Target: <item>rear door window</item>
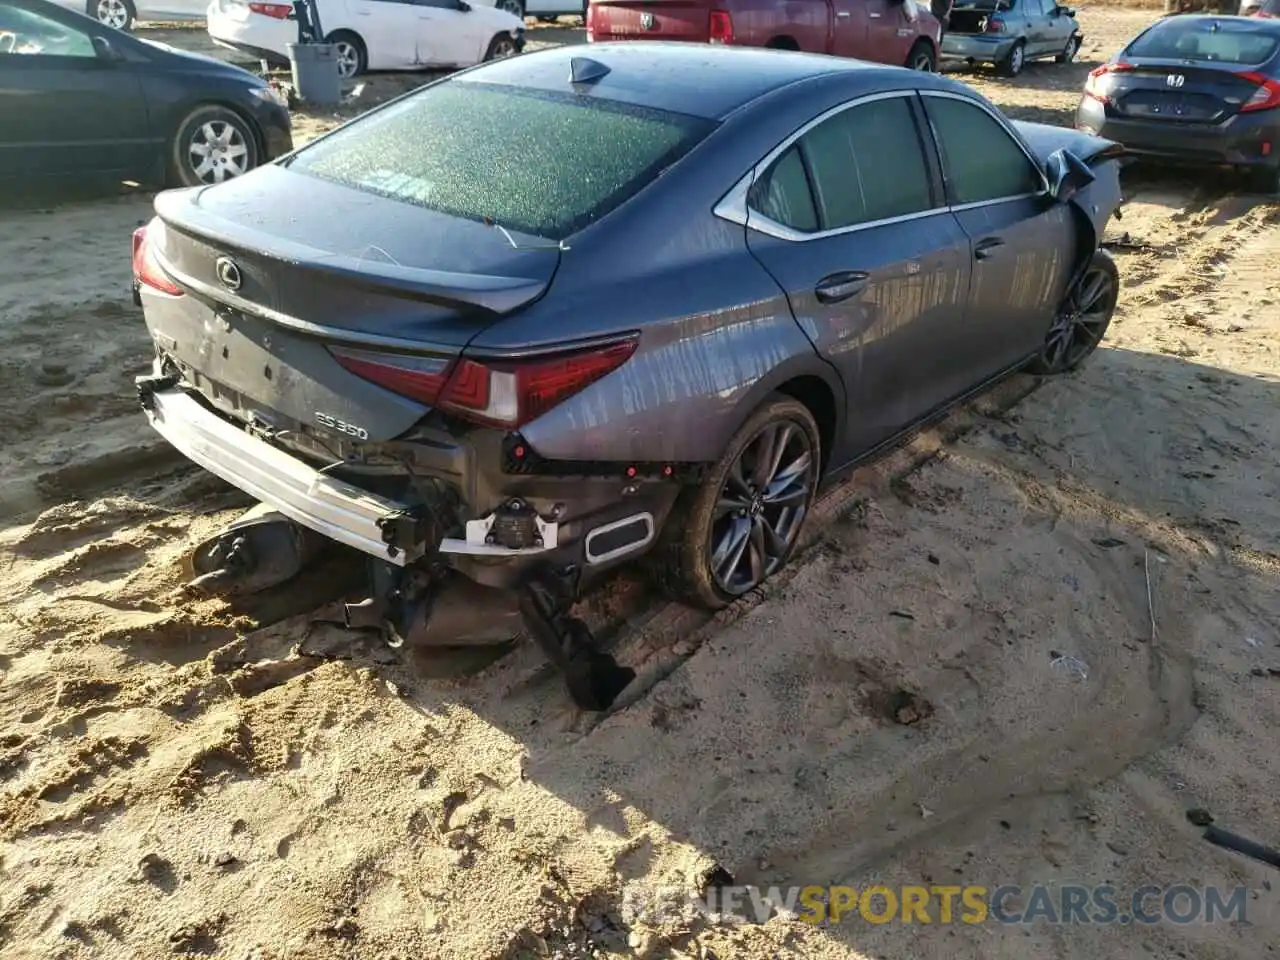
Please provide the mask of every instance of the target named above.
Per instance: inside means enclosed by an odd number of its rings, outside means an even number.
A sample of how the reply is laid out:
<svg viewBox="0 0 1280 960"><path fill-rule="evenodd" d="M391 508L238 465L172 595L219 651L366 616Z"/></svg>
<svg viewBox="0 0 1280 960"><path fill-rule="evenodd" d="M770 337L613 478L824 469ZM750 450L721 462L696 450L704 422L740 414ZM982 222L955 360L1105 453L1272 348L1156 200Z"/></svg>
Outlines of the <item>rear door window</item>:
<svg viewBox="0 0 1280 960"><path fill-rule="evenodd" d="M936 207L918 130L908 98L901 96L864 103L842 111L808 131L757 182L748 206L778 223L805 232L837 230L915 214Z"/></svg>
<svg viewBox="0 0 1280 960"><path fill-rule="evenodd" d="M938 144L952 203L958 205L993 201L1030 195L1043 189L1044 183L1038 168L1008 131L989 112L976 105L953 97L925 96L926 110Z"/></svg>
<svg viewBox="0 0 1280 960"><path fill-rule="evenodd" d="M1280 41L1273 32L1247 20L1173 17L1159 22L1132 42L1125 53L1134 58L1173 59L1255 66L1268 61L1276 54Z"/></svg>
<svg viewBox="0 0 1280 960"><path fill-rule="evenodd" d="M286 164L291 170L467 219L491 221L510 230L561 241L611 212L671 166L711 132L715 121L606 100L488 83L454 80L431 86L399 103L373 113L300 150Z"/></svg>

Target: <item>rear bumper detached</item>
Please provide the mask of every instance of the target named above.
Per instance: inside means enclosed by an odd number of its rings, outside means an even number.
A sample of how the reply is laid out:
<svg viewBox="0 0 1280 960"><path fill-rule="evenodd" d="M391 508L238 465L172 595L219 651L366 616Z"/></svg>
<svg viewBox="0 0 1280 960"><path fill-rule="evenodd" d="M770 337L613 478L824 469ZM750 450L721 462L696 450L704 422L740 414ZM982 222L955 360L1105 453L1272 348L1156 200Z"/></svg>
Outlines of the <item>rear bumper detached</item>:
<svg viewBox="0 0 1280 960"><path fill-rule="evenodd" d="M554 553L559 544L557 523L536 520L541 545L515 549L486 542L493 517L466 522L466 539L445 538L436 543L429 542L430 526L420 522L411 506L367 491L325 474L263 440L249 434L211 412L167 377L138 377L139 395L151 426L188 459L299 524L375 558L399 566L409 565L435 550L443 554L516 559Z"/></svg>

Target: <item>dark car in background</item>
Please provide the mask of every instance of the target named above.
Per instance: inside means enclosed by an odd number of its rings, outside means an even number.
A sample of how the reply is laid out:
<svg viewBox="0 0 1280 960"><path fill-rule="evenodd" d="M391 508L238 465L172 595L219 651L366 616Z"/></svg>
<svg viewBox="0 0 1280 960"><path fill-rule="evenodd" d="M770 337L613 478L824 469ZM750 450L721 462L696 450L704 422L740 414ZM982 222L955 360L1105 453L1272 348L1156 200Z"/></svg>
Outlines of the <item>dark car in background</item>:
<svg viewBox="0 0 1280 960"><path fill-rule="evenodd" d="M1106 333L1120 285L1099 237L1121 198L1114 144L1067 129L1011 122L974 90L941 75L793 52L626 42L541 51L456 73L376 109L265 168L215 188L161 193L153 220L136 235L135 273L157 360L138 388L152 425L185 455L293 521L370 555L375 598L400 638L415 634L441 576L461 576L506 596L551 575L580 585L645 554L676 593L715 609L752 590L788 561L822 483L998 377L1027 365L1044 375L1072 370Z"/></svg>
<svg viewBox="0 0 1280 960"><path fill-rule="evenodd" d="M40 0L0 0L0 182L35 184L53 179L106 179L177 185L213 184L238 176L292 149L289 111L283 95L254 74L214 58L185 52L121 32L80 13Z"/></svg>
<svg viewBox="0 0 1280 960"><path fill-rule="evenodd" d="M1257 188L1270 194L1280 189L1280 22L1265 18L1186 15L1161 19L1132 40L1116 56L1089 74L1077 113L1077 128L1121 143L1134 156L1167 162L1232 166L1249 174Z"/></svg>
<svg viewBox="0 0 1280 960"><path fill-rule="evenodd" d="M1083 38L1074 10L1053 0L957 0L951 9L941 47L943 59L994 64L1001 75L1012 76L1020 74L1027 61L1050 58L1059 63L1068 63L1074 60Z"/></svg>

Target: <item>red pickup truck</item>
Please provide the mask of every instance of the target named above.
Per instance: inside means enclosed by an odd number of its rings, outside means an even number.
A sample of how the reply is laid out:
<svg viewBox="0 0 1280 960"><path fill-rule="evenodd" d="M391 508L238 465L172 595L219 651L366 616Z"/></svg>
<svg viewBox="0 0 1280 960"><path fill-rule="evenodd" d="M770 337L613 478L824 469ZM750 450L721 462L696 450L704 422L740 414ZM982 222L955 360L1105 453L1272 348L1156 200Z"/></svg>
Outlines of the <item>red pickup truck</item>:
<svg viewBox="0 0 1280 960"><path fill-rule="evenodd" d="M768 47L836 55L927 70L936 70L941 27L927 6L916 0L590 0L586 19L589 42L628 40L658 40Z"/></svg>

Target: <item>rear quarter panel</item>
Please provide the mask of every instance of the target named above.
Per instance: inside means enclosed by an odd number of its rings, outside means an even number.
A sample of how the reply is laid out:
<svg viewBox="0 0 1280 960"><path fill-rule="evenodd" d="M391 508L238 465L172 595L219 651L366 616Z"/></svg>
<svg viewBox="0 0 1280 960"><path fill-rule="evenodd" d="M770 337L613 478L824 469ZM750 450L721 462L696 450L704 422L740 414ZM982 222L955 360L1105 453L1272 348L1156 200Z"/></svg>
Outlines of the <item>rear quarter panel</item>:
<svg viewBox="0 0 1280 960"><path fill-rule="evenodd" d="M817 377L826 385L837 415L836 438L843 434L844 389L834 369L818 355L793 317L783 291L748 252L744 227L715 217L711 209L761 157L808 118L857 93L838 94L839 76L794 85L806 94L772 95L731 119L675 167L604 220L571 239L549 294L535 306L483 332L468 351L510 350L634 330L640 331L640 346L628 363L521 430L540 456L563 460L711 462L719 458L731 437L767 394L795 376Z"/></svg>

